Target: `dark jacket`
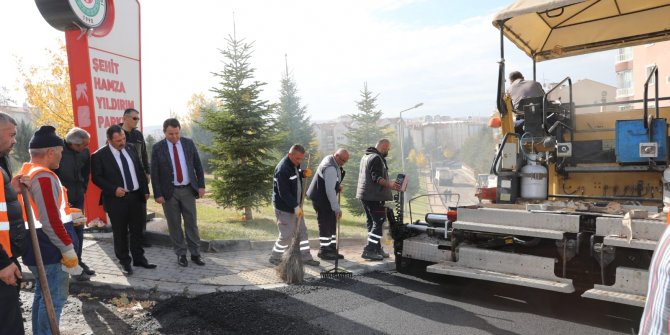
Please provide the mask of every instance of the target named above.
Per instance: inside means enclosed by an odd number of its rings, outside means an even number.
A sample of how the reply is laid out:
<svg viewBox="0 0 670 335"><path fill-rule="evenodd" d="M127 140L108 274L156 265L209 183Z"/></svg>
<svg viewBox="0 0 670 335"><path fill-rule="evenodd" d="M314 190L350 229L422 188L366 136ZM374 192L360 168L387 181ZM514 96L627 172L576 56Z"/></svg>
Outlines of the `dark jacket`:
<svg viewBox="0 0 670 335"><path fill-rule="evenodd" d="M294 212L295 208L299 206L300 196L298 193L298 178L303 179L304 177L303 172L299 166L295 166L290 160L287 155L279 162L274 171L272 200L274 208L281 211L292 213ZM305 180L301 180L301 186L304 181Z"/></svg>
<svg viewBox="0 0 670 335"><path fill-rule="evenodd" d="M147 151L146 144L143 134L136 128L129 132L122 128L126 136L126 143L130 143L133 144L140 159L140 163L145 174L150 174L150 167L148 159L148 155ZM123 123L120 123L119 126L123 127Z"/></svg>
<svg viewBox="0 0 670 335"><path fill-rule="evenodd" d="M11 185L11 171L6 157L0 157L0 171L2 175L4 183L1 187L4 187L5 191L5 199L7 203L7 210L10 228L10 239L13 258L18 258L23 254L26 248L26 242L28 239L28 234L24 224L21 205L18 201L17 195ZM8 256L7 252L0 246L0 269L1 269L9 265L12 261Z"/></svg>
<svg viewBox="0 0 670 335"><path fill-rule="evenodd" d="M343 168L338 165L334 155L326 156L319 165L316 172L313 177L308 189L306 195L313 203L316 208L329 208L336 213L341 211L340 206L338 202L337 195L340 191L340 185L345 174Z"/></svg>
<svg viewBox="0 0 670 335"><path fill-rule="evenodd" d="M79 153L69 148L66 142L64 146L59 168L54 171L58 176L63 186L67 188L68 199L70 203L82 203L88 186L90 171L90 153L88 149L84 149Z"/></svg>
<svg viewBox="0 0 670 335"><path fill-rule="evenodd" d="M109 201L114 198L117 187L124 187L124 183L122 173L123 173L117 164L109 145L107 145L97 150L91 157L91 163L92 179L93 183L101 189L101 202L106 210L109 211ZM146 176L140 166L139 159L133 145L127 143L126 151L131 158L138 182L140 191L144 194L149 194L149 191Z"/></svg>
<svg viewBox="0 0 670 335"><path fill-rule="evenodd" d="M385 159L377 149L373 147L369 147L366 151L360 162L358 183L357 188L356 198L365 201L385 201L392 200L393 198L391 189L385 187L378 184L379 179L383 178L388 182L388 167Z"/></svg>
<svg viewBox="0 0 670 335"><path fill-rule="evenodd" d="M172 198L174 190L174 174L172 160L170 154L167 140L163 139L155 144L152 149L151 170L151 181L154 198L164 197L166 201ZM189 138L181 137L180 140L184 153L184 157L187 167L185 173L187 172L190 180L190 185L197 198L199 188L205 188L204 172L197 149L193 141Z"/></svg>

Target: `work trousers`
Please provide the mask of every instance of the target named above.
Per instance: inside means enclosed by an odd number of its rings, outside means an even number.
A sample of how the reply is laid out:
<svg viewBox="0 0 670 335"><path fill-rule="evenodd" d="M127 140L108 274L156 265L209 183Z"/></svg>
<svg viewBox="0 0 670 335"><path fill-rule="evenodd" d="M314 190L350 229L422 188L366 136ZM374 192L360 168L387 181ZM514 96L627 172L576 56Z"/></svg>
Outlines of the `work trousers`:
<svg viewBox="0 0 670 335"><path fill-rule="evenodd" d="M199 231L197 225L196 200L193 190L190 186L185 187L175 187L173 196L162 205L167 222L170 236L173 246L174 252L179 256L186 255L187 247L192 257L200 256L200 242ZM182 216L184 223L184 230L182 230Z"/></svg>
<svg viewBox="0 0 670 335"><path fill-rule="evenodd" d="M387 210L384 205L384 201L371 201L361 200L367 217L367 227L368 235L366 249L370 251L381 249L381 242L383 231L383 225L387 218Z"/></svg>
<svg viewBox="0 0 670 335"><path fill-rule="evenodd" d="M327 251L332 251L336 250L336 228L337 222L336 213L331 208L329 204L320 204L316 202L313 202L313 206L317 215L317 219L319 231L320 249L322 252Z"/></svg>
<svg viewBox="0 0 670 335"><path fill-rule="evenodd" d="M15 335L21 335L25 334L19 297L20 297L20 282L17 282L17 286L10 286L1 281L0 282L0 323L1 327L0 334ZM14 263L21 268L15 259Z"/></svg>
<svg viewBox="0 0 670 335"><path fill-rule="evenodd" d="M69 292L69 275L61 269L62 265L59 263L44 265L47 281L55 312L56 320L60 320L61 313L67 299ZM32 308L32 327L34 335L51 335L51 330L40 281L36 279L34 298ZM28 266L35 277L38 278L38 273L37 266Z"/></svg>
<svg viewBox="0 0 670 335"><path fill-rule="evenodd" d="M295 214L275 209L275 214L277 218L277 225L279 232L278 238L272 250L271 259L280 259L289 246L292 241L296 228L299 229L299 246L301 255L303 260L312 260L307 233L307 229L305 224L304 217L299 219L299 223Z"/></svg>
<svg viewBox="0 0 670 335"><path fill-rule="evenodd" d="M124 197L110 199L110 206L108 214L112 224L112 228L115 254L121 264L130 264L131 261L140 262L145 261L144 252L142 245L142 223L146 221L146 211L143 211L145 201L144 196L141 191L128 192Z"/></svg>
<svg viewBox="0 0 670 335"><path fill-rule="evenodd" d="M82 260L83 243L84 233L85 224L80 224L82 225L74 226L74 230L79 240L79 244L75 251L80 261ZM79 209L83 212L84 210L84 202L83 197L82 199L78 199L74 201L70 200L71 207Z"/></svg>

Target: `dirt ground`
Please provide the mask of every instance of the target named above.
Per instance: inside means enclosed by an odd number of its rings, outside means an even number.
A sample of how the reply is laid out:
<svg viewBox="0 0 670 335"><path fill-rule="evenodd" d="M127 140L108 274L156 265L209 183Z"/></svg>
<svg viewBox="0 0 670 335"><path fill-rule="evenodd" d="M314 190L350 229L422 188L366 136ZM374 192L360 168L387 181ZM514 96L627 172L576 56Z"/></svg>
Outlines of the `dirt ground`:
<svg viewBox="0 0 670 335"><path fill-rule="evenodd" d="M298 318L281 314L280 310L270 307L279 305L290 296L308 290L319 289L318 285L301 285L278 290L253 290L238 292L222 292L189 298L183 297L173 297L161 302L151 301L138 301L123 295L117 297L107 298L96 297L90 293L72 293L64 308L61 319L60 330L63 335L114 334L292 334L304 334L327 333L327 331ZM33 290L29 287L22 291L21 296L26 333L31 335L31 310Z"/></svg>

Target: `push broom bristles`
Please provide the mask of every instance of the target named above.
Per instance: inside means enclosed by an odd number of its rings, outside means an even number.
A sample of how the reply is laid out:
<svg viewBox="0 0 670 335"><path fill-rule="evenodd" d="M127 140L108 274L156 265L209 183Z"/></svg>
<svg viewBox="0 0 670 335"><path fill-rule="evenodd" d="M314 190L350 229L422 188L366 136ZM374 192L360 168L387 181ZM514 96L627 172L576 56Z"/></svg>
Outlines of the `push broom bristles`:
<svg viewBox="0 0 670 335"><path fill-rule="evenodd" d="M298 230L300 226L296 226L296 231L289 247L283 254L280 263L276 269L279 277L287 284L297 284L303 282L304 278L304 267L300 250L299 242L300 242Z"/></svg>

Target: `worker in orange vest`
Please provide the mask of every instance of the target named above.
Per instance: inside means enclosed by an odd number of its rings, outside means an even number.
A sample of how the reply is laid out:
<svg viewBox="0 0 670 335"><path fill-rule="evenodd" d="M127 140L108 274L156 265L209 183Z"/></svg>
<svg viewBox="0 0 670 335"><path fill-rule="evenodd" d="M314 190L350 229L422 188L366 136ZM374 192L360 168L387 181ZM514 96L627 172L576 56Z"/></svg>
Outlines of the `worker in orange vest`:
<svg viewBox="0 0 670 335"><path fill-rule="evenodd" d="M38 241L47 280L57 319L60 319L60 315L69 293L69 273L78 268L78 258L75 249L78 243L74 229L65 189L61 184L57 176L52 170L58 168L62 154L63 146L63 141L55 132L55 128L51 126L42 126L34 134L29 143L29 148L31 159L29 163L24 163L19 174L29 177L30 193L29 201L32 211L38 237ZM36 283L32 311L32 322L33 334L51 334L46 308L39 281ZM23 257L24 264L28 265L32 273L37 275L37 264L31 247L29 247Z"/></svg>
<svg viewBox="0 0 670 335"><path fill-rule="evenodd" d="M6 113L0 112L0 303L0 334L24 334L24 329L19 297L20 283L22 277L20 264L17 259L22 255L25 249L25 242L28 237L24 224L21 206L17 198L17 194L20 190L18 184L19 176L12 177L8 156L16 142L16 121Z"/></svg>

